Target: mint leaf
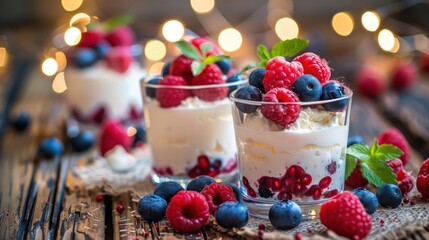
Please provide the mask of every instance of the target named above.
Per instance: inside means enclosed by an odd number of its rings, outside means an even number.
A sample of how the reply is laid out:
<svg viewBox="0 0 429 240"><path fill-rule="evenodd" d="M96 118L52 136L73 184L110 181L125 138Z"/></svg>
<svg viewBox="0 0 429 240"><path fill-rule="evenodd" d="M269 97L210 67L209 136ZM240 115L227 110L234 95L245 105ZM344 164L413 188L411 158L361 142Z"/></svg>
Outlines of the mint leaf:
<svg viewBox="0 0 429 240"><path fill-rule="evenodd" d="M361 160L366 161L370 160L371 156L370 157L369 152L370 148L365 144L354 144L347 148L347 155L350 155L356 158Z"/></svg>
<svg viewBox="0 0 429 240"><path fill-rule="evenodd" d="M356 167L357 165L357 160L354 156L348 155L346 157L346 162L345 179L347 179L348 178Z"/></svg>
<svg viewBox="0 0 429 240"><path fill-rule="evenodd" d="M205 65L206 65L217 62L218 61L224 59L228 59L232 58L230 56L222 55L216 55L218 56L211 55L204 59L204 61L203 61Z"/></svg>
<svg viewBox="0 0 429 240"><path fill-rule="evenodd" d="M309 41L301 38L297 38L293 39L290 39L282 41L279 42L275 44L271 51L271 57L282 56L290 57L294 56L307 47L309 43Z"/></svg>
<svg viewBox="0 0 429 240"><path fill-rule="evenodd" d="M261 61L268 61L271 57L269 51L265 45L259 44L257 48L257 54Z"/></svg>
<svg viewBox="0 0 429 240"><path fill-rule="evenodd" d="M253 63L251 64L250 64L244 67L241 71L241 73L243 73L249 70L249 69L256 68L260 65L257 63Z"/></svg>
<svg viewBox="0 0 429 240"><path fill-rule="evenodd" d="M108 32L114 29L119 26L124 25L129 25L134 19L134 17L133 16L129 14L125 14L125 15L118 16L110 19L104 22L104 28L106 32Z"/></svg>
<svg viewBox="0 0 429 240"><path fill-rule="evenodd" d="M393 159L394 158L398 158L402 156L403 155L403 151L391 144L383 144L379 146L375 155L376 158L384 161L385 160Z"/></svg>
<svg viewBox="0 0 429 240"><path fill-rule="evenodd" d="M361 163L361 167L362 175L371 183L377 187L379 187L383 184L388 183L397 185L397 182L396 177L389 165L384 161L379 159L373 159L372 161L362 162Z"/></svg>
<svg viewBox="0 0 429 240"><path fill-rule="evenodd" d="M182 40L180 41L175 42L175 44L181 51L184 55L192 59L197 60L201 60L201 55L197 48L186 41Z"/></svg>
<svg viewBox="0 0 429 240"><path fill-rule="evenodd" d="M197 76L198 75L204 70L205 66L206 65L198 61L193 61L191 65L191 68L193 76Z"/></svg>
<svg viewBox="0 0 429 240"><path fill-rule="evenodd" d="M213 48L211 44L207 43L205 43L200 46L201 50L203 56L206 56L209 51L213 49L211 48Z"/></svg>
<svg viewBox="0 0 429 240"><path fill-rule="evenodd" d="M375 138L374 141L373 145L371 147L369 152L371 156L375 156L376 152L378 151L378 147L379 147L377 138Z"/></svg>
<svg viewBox="0 0 429 240"><path fill-rule="evenodd" d="M266 65L269 60L262 60L259 66L262 67L266 67Z"/></svg>

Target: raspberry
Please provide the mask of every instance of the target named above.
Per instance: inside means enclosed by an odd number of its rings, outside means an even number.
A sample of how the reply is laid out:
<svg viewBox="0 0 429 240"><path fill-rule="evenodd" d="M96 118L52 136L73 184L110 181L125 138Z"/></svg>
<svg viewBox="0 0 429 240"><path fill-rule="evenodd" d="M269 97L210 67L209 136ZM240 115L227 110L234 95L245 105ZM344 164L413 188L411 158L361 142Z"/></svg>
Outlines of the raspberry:
<svg viewBox="0 0 429 240"><path fill-rule="evenodd" d="M420 192L423 197L424 198L429 199L429 158L428 157L422 164L418 173L417 179L416 183L418 191Z"/></svg>
<svg viewBox="0 0 429 240"><path fill-rule="evenodd" d="M403 168L402 161L398 159L392 159L385 162L390 166L396 176Z"/></svg>
<svg viewBox="0 0 429 240"><path fill-rule="evenodd" d="M274 88L278 87L290 89L293 83L299 76L303 75L303 68L300 62L291 62L286 61L283 57L275 57L267 62L265 74L263 80L263 85L266 93L267 92Z"/></svg>
<svg viewBox="0 0 429 240"><path fill-rule="evenodd" d="M357 196L350 192L342 192L321 205L320 212L320 220L322 224L339 235L352 239L364 239L369 233L372 226L372 219L370 215L366 213L365 209Z"/></svg>
<svg viewBox="0 0 429 240"><path fill-rule="evenodd" d="M289 124L295 122L298 117L301 110L301 106L297 104L263 104L261 107L261 112L264 116L275 123L286 127ZM263 99L264 102L287 103L299 102L299 99L296 94L292 91L288 89L282 88L274 88L267 92Z"/></svg>
<svg viewBox="0 0 429 240"><path fill-rule="evenodd" d="M417 75L417 70L415 65L410 63L411 64L404 64L397 66L392 75L392 85L395 90L404 90L410 87L415 83Z"/></svg>
<svg viewBox="0 0 429 240"><path fill-rule="evenodd" d="M345 182L345 184L349 187L353 189L366 186L368 183L368 181L363 177L361 172L360 169L360 160L358 160L358 162L355 168L351 174L347 179Z"/></svg>
<svg viewBox="0 0 429 240"><path fill-rule="evenodd" d="M127 26L123 25L114 29L109 33L107 34L105 38L111 45L112 46L130 46L134 43L135 39L134 33L133 33L132 29Z"/></svg>
<svg viewBox="0 0 429 240"><path fill-rule="evenodd" d="M159 102L161 107L166 108L175 107L181 104L181 101L185 99L191 95L189 90L187 89L160 88L158 88L156 93L156 97ZM187 85L186 80L179 76L173 76L169 75L160 80L159 85L178 86L185 86Z"/></svg>
<svg viewBox="0 0 429 240"><path fill-rule="evenodd" d="M229 186L225 184L215 182L208 185L201 191L201 193L205 198L209 207L210 213L213 214L216 212L218 206L225 202L235 202L237 201L234 193L232 187Z"/></svg>
<svg viewBox="0 0 429 240"><path fill-rule="evenodd" d="M207 56L214 55L219 55L223 54L220 48L215 44L211 41L205 38L201 37L196 37L198 38L192 38L194 39L190 40L190 43L196 47L200 52L201 54L201 45L205 43L209 44L213 47L212 48L207 54Z"/></svg>
<svg viewBox="0 0 429 240"><path fill-rule="evenodd" d="M170 74L176 76L180 76L184 78L187 82L188 84L190 83L192 78L193 78L191 67L193 60L183 55L178 56L180 57L175 58L171 64L170 69Z"/></svg>
<svg viewBox="0 0 429 240"><path fill-rule="evenodd" d="M326 60L322 59L317 55L313 53L309 52L308 52L296 57L293 61L296 61L302 63L304 74L310 74L316 77L322 85L328 81L329 81L331 74L331 69L330 69Z"/></svg>
<svg viewBox="0 0 429 240"><path fill-rule="evenodd" d="M400 188L403 195L409 193L412 189L414 185L413 179L412 178L409 173L405 172L403 168L402 161L399 159L392 159L385 162L392 168L392 169L394 173L395 173L399 188Z"/></svg>
<svg viewBox="0 0 429 240"><path fill-rule="evenodd" d="M103 156L110 150L114 148L116 145L120 145L124 147L125 149L129 149L132 143L132 138L127 135L127 132L125 128L118 122L114 120L109 120L107 121L106 121L102 128L102 130L100 138L100 151Z"/></svg>
<svg viewBox="0 0 429 240"><path fill-rule="evenodd" d="M397 147L402 150L404 154L400 157L401 160L403 165L405 166L408 162L410 158L410 149L409 145L407 141L403 135L398 129L394 128L390 128L381 133L377 138L380 145L383 144L391 144Z"/></svg>
<svg viewBox="0 0 429 240"><path fill-rule="evenodd" d="M192 78L191 85L197 86L198 85L206 85L221 84L225 83L222 72L216 64L208 64L200 74ZM207 101L213 101L220 100L226 97L228 92L228 87L215 87L207 86L207 88L193 90L193 94L202 100Z"/></svg>
<svg viewBox="0 0 429 240"><path fill-rule="evenodd" d="M195 232L199 230L204 226L207 221L209 217L209 207L203 194L193 191L188 191L182 190L172 197L166 211L166 216L173 228L179 232L186 233L191 233Z"/></svg>
<svg viewBox="0 0 429 240"><path fill-rule="evenodd" d="M381 76L374 72L369 70L362 70L356 77L355 82L357 82L357 91L363 96L370 98L376 98L383 94L384 90L385 92L385 87Z"/></svg>

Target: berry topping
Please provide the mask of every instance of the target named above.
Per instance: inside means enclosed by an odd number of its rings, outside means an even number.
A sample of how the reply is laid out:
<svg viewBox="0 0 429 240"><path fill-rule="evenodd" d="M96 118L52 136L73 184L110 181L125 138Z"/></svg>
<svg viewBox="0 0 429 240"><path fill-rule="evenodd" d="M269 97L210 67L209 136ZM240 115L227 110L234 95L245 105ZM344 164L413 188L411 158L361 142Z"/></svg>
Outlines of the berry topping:
<svg viewBox="0 0 429 240"><path fill-rule="evenodd" d="M322 87L320 83L317 78L316 78L312 75L308 74L304 74L296 79L294 82L292 86L292 90L296 93L300 100L301 101L305 102L310 101L317 101L320 99L322 92Z"/></svg>
<svg viewBox="0 0 429 240"><path fill-rule="evenodd" d="M266 71L263 80L263 85L266 93L267 92L274 88L283 88L290 89L293 83L297 78L303 74L303 68L300 62L291 62L286 61L284 57L275 57L268 61L266 67Z"/></svg>
<svg viewBox="0 0 429 240"><path fill-rule="evenodd" d="M391 128L384 131L377 137L378 139L379 144L391 144L402 150L403 154L400 158L404 166L407 164L410 158L410 148L408 143L404 136L398 129L394 128Z"/></svg>
<svg viewBox="0 0 429 240"><path fill-rule="evenodd" d="M146 88L146 95L151 98L156 98L156 93L157 89L155 87L149 86L147 87ZM159 83L162 79L163 78L159 76L155 76L157 77L154 77L147 82L147 84L156 85L160 84Z"/></svg>
<svg viewBox="0 0 429 240"><path fill-rule="evenodd" d="M83 152L89 149L94 145L95 139L94 134L90 131L85 130L80 132L77 135L70 138L70 143L74 151L75 150L77 152Z"/></svg>
<svg viewBox="0 0 429 240"><path fill-rule="evenodd" d="M109 52L110 52L111 48L111 46L106 42L102 42L93 47L99 59L106 57Z"/></svg>
<svg viewBox="0 0 429 240"><path fill-rule="evenodd" d="M372 226L372 217L367 213L357 197L352 192L342 192L321 205L320 212L320 220L322 224L339 235L344 236L350 239L363 239L369 234Z"/></svg>
<svg viewBox="0 0 429 240"><path fill-rule="evenodd" d="M208 64L201 73L197 75L191 79L191 85L206 85L221 84L225 83L222 72L216 64ZM220 100L226 97L228 92L228 87L213 87L207 86L207 88L193 90L193 94L202 100L207 101L213 101Z"/></svg>
<svg viewBox="0 0 429 240"><path fill-rule="evenodd" d="M161 73L161 77L162 75L163 77L170 74L171 63L173 62L170 61L168 62L167 62L163 65Z"/></svg>
<svg viewBox="0 0 429 240"><path fill-rule="evenodd" d="M193 78L191 67L192 62L193 60L183 55L181 55L176 58L175 58L171 64L169 71L171 75L184 77L183 78L188 82L186 83L191 83L191 79Z"/></svg>
<svg viewBox="0 0 429 240"><path fill-rule="evenodd" d="M62 142L57 139L57 138L52 137L44 140L43 140L38 149L38 154L45 158L52 158L56 156L58 156L62 154L64 149Z"/></svg>
<svg viewBox="0 0 429 240"><path fill-rule="evenodd" d="M192 191L201 192L204 188L204 187L213 183L216 182L212 177L208 176L199 176L199 177L192 179L187 186L187 189L185 190Z"/></svg>
<svg viewBox="0 0 429 240"><path fill-rule="evenodd" d="M275 203L269 210L269 219L271 223L274 227L278 229L285 230L291 229L297 226L301 223L302 219L302 213L301 209L295 202L288 200L289 201L279 202Z"/></svg>
<svg viewBox="0 0 429 240"><path fill-rule="evenodd" d="M377 198L380 205L384 207L395 208L399 207L402 201L402 193L400 189L397 185L391 184L382 184L378 189L376 193Z"/></svg>
<svg viewBox="0 0 429 240"><path fill-rule="evenodd" d="M393 72L392 77L392 85L395 90L405 90L412 86L415 82L417 77L417 70L415 65L410 63L411 64L402 64L396 67Z"/></svg>
<svg viewBox="0 0 429 240"><path fill-rule="evenodd" d="M309 52L308 52L296 57L293 61L296 61L301 63L303 68L303 72L306 74L310 74L314 76L319 80L322 85L328 81L329 81L331 75L331 71L326 60L322 59L317 55L313 53Z"/></svg>
<svg viewBox="0 0 429 240"><path fill-rule="evenodd" d="M264 117L270 120L275 123L285 127L291 123L295 122L298 117L301 110L301 106L297 104L292 104L295 102L299 102L299 100L295 93L290 90L283 88L274 88L269 91L266 94L263 98L263 102L277 103L281 104L265 104L261 105L261 112Z"/></svg>
<svg viewBox="0 0 429 240"><path fill-rule="evenodd" d="M367 179L366 179L362 176L360 164L360 163L359 159L355 168L352 172L350 176L347 178L345 182L346 186L347 186L354 189L354 188L363 187L367 185L368 183Z"/></svg>
<svg viewBox="0 0 429 240"><path fill-rule="evenodd" d="M195 232L199 230L204 226L207 221L209 217L209 207L203 194L193 191L179 191L176 195L172 197L170 202L167 208L166 214L168 219L170 223L176 231L186 233L191 233Z"/></svg>
<svg viewBox="0 0 429 240"><path fill-rule="evenodd" d="M207 54L208 56L213 55L219 55L223 54L221 49L214 43L210 40L202 37L197 37L190 40L190 43L197 48L200 53L202 53L201 50L201 45L205 44L209 44L211 46L211 50L207 52Z"/></svg>
<svg viewBox="0 0 429 240"><path fill-rule="evenodd" d="M424 198L429 199L429 158L422 163L422 164L418 173L416 183L418 191L420 192L423 197Z"/></svg>
<svg viewBox="0 0 429 240"><path fill-rule="evenodd" d="M376 196L376 195L364 188L357 188L353 190L353 192L359 199L368 214L373 214L376 210L378 207L378 200Z"/></svg>
<svg viewBox="0 0 429 240"><path fill-rule="evenodd" d="M133 146L138 146L140 144L146 143L147 141L147 136L145 127L139 124L139 125L134 126L134 129L136 129L136 132L133 137Z"/></svg>
<svg viewBox="0 0 429 240"><path fill-rule="evenodd" d="M167 204L167 202L162 198L158 196L153 194L149 194L149 195L142 197L139 201L137 207L138 207L138 211L142 218L147 221L152 222L157 222L162 220L166 214Z"/></svg>
<svg viewBox="0 0 429 240"><path fill-rule="evenodd" d="M227 59L222 59L214 63L217 65L224 75L227 75L231 69L232 65L231 67L231 61Z"/></svg>
<svg viewBox="0 0 429 240"><path fill-rule="evenodd" d="M109 42L112 46L130 46L134 43L135 39L134 33L133 33L132 29L127 26L123 25L116 28L111 31L106 35L105 40Z"/></svg>
<svg viewBox="0 0 429 240"><path fill-rule="evenodd" d="M253 86L246 86L241 88L235 93L234 97L238 98L238 99L254 101L261 101L262 99L262 95L261 91L257 88ZM242 112L247 113L251 113L255 112L258 108L260 106L251 104L236 102L235 100L235 103L238 109Z"/></svg>
<svg viewBox="0 0 429 240"><path fill-rule="evenodd" d="M249 84L256 87L263 93L265 93L264 84L263 86L263 81L266 70L265 68L255 68L257 69L253 70L249 76Z"/></svg>
<svg viewBox="0 0 429 240"><path fill-rule="evenodd" d="M31 122L31 116L26 112L21 112L11 120L11 123L14 129L19 132L25 131L27 129Z"/></svg>
<svg viewBox="0 0 429 240"><path fill-rule="evenodd" d="M86 68L92 66L97 60L97 55L95 51L93 49L89 48L83 48L76 51L74 57L74 62L77 68Z"/></svg>
<svg viewBox="0 0 429 240"><path fill-rule="evenodd" d="M161 107L166 108L175 107L181 104L181 101L187 98L191 95L189 90L187 89L160 88L156 90L156 98L159 102ZM186 86L187 84L184 78L177 76L168 75L161 80L159 81L159 85L172 86Z"/></svg>
<svg viewBox="0 0 429 240"><path fill-rule="evenodd" d="M120 73L125 73L128 69L130 66L132 61L133 61L130 50L128 48L124 47L119 47L115 48L112 48L108 53L106 57L106 61L108 66L116 71Z"/></svg>
<svg viewBox="0 0 429 240"><path fill-rule="evenodd" d="M216 212L217 207L221 204L225 202L236 202L237 200L234 193L232 188L229 186L225 184L221 183L212 183L209 185L205 186L203 190L201 192L205 197L209 207L210 213L213 214Z"/></svg>
<svg viewBox="0 0 429 240"><path fill-rule="evenodd" d="M241 85L236 83L244 80L242 76L239 74L234 74L227 78L226 84L227 83L232 85L229 85L228 88L228 95L233 91L239 88L240 86ZM234 83L236 84L233 84Z"/></svg>
<svg viewBox="0 0 429 240"><path fill-rule="evenodd" d="M154 195L160 196L161 197L168 203L169 203L172 197L178 192L182 190L184 190L182 186L176 182L170 181L166 181L168 182L164 182L157 184L154 190Z"/></svg>
<svg viewBox="0 0 429 240"><path fill-rule="evenodd" d="M250 218L250 215L248 209L244 204L237 202L225 202L219 206L215 214L215 218L217 223L222 227L227 229L238 228L244 227L248 222Z"/></svg>
<svg viewBox="0 0 429 240"><path fill-rule="evenodd" d="M414 183L412 178L410 174L406 172L403 168L402 161L399 159L392 159L385 162L392 168L392 169L396 177L398 184L399 188L400 188L403 195L404 195L410 192L414 186Z"/></svg>
<svg viewBox="0 0 429 240"><path fill-rule="evenodd" d="M127 135L127 130L118 122L114 120L109 120L104 123L104 124L102 128L100 139L100 151L103 156L117 145L121 145L124 149L129 149L132 143L132 139Z"/></svg>
<svg viewBox="0 0 429 240"><path fill-rule="evenodd" d="M329 100L336 99L344 97L347 93L345 87L341 84L335 81L332 81L328 82L322 86L322 91L321 100ZM327 110L330 111L340 111L344 109L347 105L348 103L348 99L341 99L343 100L339 100L332 102L323 104L322 106Z"/></svg>
<svg viewBox="0 0 429 240"><path fill-rule="evenodd" d="M358 135L352 135L348 137L347 147L348 147L355 144L364 144L365 142L362 136Z"/></svg>
<svg viewBox="0 0 429 240"><path fill-rule="evenodd" d="M79 47L88 48L92 48L94 47L104 40L104 32L96 30L92 30L85 32L81 33L81 38L77 46Z"/></svg>
<svg viewBox="0 0 429 240"><path fill-rule="evenodd" d="M357 74L356 78L357 88L358 93L366 97L371 98L377 98L382 95L385 90L385 87L383 79L379 74L372 70L368 69L363 69L365 70L361 70L361 72Z"/></svg>

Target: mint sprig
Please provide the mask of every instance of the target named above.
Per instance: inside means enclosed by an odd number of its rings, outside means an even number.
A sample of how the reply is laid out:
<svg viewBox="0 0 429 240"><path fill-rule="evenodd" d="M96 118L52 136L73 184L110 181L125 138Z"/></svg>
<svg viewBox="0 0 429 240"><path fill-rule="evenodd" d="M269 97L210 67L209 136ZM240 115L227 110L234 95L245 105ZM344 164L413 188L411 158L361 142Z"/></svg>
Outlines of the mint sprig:
<svg viewBox="0 0 429 240"><path fill-rule="evenodd" d="M357 160L360 159L360 169L362 176L368 180L372 184L377 187L379 187L383 184L388 183L393 184L397 184L396 176L395 175L390 167L385 161L394 158L399 158L403 153L400 149L393 145L389 144L385 144L379 145L377 139L375 139L374 143L371 147L365 144L355 144L347 148L346 165L346 169L345 178L347 179L351 174L357 165Z"/></svg>
<svg viewBox="0 0 429 240"><path fill-rule="evenodd" d="M126 25L128 25L133 22L134 18L134 16L129 14L125 14L123 15L117 16L108 20L103 23L105 31L108 32L114 29L119 26Z"/></svg>
<svg viewBox="0 0 429 240"><path fill-rule="evenodd" d="M230 57L225 55L207 55L209 51L213 48L211 44L205 43L200 45L200 51L193 45L188 42L184 40L175 42L175 44L181 51L183 55L192 59L193 61L191 65L191 68L193 76L199 75L204 69L206 65L214 63L223 59L230 59Z"/></svg>

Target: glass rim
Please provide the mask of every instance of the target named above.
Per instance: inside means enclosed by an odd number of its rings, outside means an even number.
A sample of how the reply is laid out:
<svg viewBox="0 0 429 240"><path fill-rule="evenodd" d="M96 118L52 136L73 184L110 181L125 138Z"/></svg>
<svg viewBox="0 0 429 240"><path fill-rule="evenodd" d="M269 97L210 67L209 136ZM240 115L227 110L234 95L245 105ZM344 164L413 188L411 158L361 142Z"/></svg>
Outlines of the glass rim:
<svg viewBox="0 0 429 240"><path fill-rule="evenodd" d="M218 84L202 85L168 85L150 84L149 85L148 80L144 79L142 81L142 86L146 88L154 88L159 89L163 88L172 89L179 89L192 90L205 89L221 87L228 87L235 86L247 83L248 81L249 80L245 79L238 81L227 83Z"/></svg>
<svg viewBox="0 0 429 240"><path fill-rule="evenodd" d="M326 100L310 101L305 102L301 101L297 102L274 102L256 101L240 99L235 97L235 93L240 89L237 89L233 91L229 94L229 98L231 102L236 102L249 105L253 105L257 106L262 105L299 105L303 106L312 105L318 105L335 102L343 100L349 100L353 97L353 92L350 88L346 88L349 90L348 94L340 98Z"/></svg>

